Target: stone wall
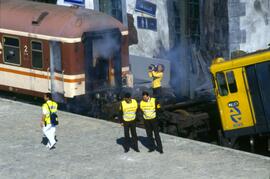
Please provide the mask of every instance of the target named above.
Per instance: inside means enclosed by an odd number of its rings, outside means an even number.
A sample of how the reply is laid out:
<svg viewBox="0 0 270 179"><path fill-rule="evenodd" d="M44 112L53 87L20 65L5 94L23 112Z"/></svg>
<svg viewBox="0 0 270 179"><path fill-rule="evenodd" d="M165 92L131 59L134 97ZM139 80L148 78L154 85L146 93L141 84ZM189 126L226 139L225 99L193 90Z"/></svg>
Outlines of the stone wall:
<svg viewBox="0 0 270 179"><path fill-rule="evenodd" d="M252 52L260 49L264 49L267 48L267 47L270 42L270 0L238 0L240 1L240 5L239 9L233 7L234 12L239 12L240 10L239 25L240 31L237 33L232 33L231 31L232 36L237 35L237 40L239 43L238 47L240 48L236 50L238 50L242 50L248 52ZM231 37L230 40L233 40L233 37ZM235 50L235 49L232 48L232 50Z"/></svg>
<svg viewBox="0 0 270 179"><path fill-rule="evenodd" d="M225 57L225 58L229 56L228 49L229 51L229 46L228 48L229 43L228 40L229 36L228 11L227 0L202 0L201 3L201 14L201 29L200 46L201 50L208 54L213 58L217 56L221 56Z"/></svg>
<svg viewBox="0 0 270 179"><path fill-rule="evenodd" d="M159 55L161 49L162 50L169 50L170 48L169 30L168 19L167 4L167 0L152 0L151 2L157 5L156 17L157 19L157 31L143 29L139 29L137 26L137 16L152 17L145 14L138 12L135 11L135 8L136 0L128 0L126 1L127 5L127 12L133 15L134 20L134 24L137 29L138 35L138 44L133 45L129 47L130 54L134 55L138 55L146 57L153 57Z"/></svg>

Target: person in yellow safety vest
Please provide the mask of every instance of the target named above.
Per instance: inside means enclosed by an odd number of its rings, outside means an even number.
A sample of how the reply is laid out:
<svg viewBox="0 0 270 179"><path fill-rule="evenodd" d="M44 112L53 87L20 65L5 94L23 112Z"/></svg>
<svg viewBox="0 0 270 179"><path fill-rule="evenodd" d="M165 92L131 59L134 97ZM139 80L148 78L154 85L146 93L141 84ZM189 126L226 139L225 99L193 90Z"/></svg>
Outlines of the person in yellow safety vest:
<svg viewBox="0 0 270 179"><path fill-rule="evenodd" d="M144 91L142 94L143 98L141 102L140 103L140 110L142 111L144 120L145 130L146 128L146 133L150 142L149 152L153 152L155 150L156 146L154 142L153 136L153 132L154 132L156 144L157 144L157 151L161 153L162 154L163 153L163 149L159 133L159 126L157 118L157 109L161 108L160 107L160 103L159 105L155 98L150 97L148 92Z"/></svg>
<svg viewBox="0 0 270 179"><path fill-rule="evenodd" d="M131 95L130 93L126 93L124 97L124 100L121 101L120 108L120 114L121 124L124 128L124 136L125 138L123 148L124 146L125 153L128 152L130 147L131 147L130 142L129 131L131 132L133 144L134 144L134 149L136 152L140 152L138 148L138 139L136 131L136 115L138 107L137 101L135 99L131 99Z"/></svg>
<svg viewBox="0 0 270 179"><path fill-rule="evenodd" d="M48 141L47 145L46 147L50 148L48 149L53 149L56 143L55 137L56 127L55 125L51 124L51 121L50 114L53 113L57 112L58 104L52 100L52 97L50 93L46 93L44 96L45 103L42 106L42 116L41 120L40 125L45 136L47 137Z"/></svg>
<svg viewBox="0 0 270 179"><path fill-rule="evenodd" d="M163 69L164 69L162 65L160 64L157 66L157 70L154 69L156 68L150 68L148 74L151 79L152 77L152 82L153 96L156 97L160 97L160 96L162 92L162 87L161 82L163 78Z"/></svg>

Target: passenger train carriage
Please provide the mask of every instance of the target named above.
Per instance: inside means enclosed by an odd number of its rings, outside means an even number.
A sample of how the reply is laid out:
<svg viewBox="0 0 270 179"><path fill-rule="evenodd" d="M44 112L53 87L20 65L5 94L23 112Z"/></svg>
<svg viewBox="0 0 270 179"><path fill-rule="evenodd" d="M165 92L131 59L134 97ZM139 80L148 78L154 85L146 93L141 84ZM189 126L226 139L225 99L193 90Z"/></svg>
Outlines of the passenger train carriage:
<svg viewBox="0 0 270 179"><path fill-rule="evenodd" d="M66 7L28 1L18 0L0 0L0 89L37 96L42 96L43 93L51 92L59 94L64 99L73 98L79 96L83 96L98 90L106 88L116 88L122 86L122 78L129 74L128 59L128 31L119 21L105 14L94 11L81 8L71 7Z"/></svg>

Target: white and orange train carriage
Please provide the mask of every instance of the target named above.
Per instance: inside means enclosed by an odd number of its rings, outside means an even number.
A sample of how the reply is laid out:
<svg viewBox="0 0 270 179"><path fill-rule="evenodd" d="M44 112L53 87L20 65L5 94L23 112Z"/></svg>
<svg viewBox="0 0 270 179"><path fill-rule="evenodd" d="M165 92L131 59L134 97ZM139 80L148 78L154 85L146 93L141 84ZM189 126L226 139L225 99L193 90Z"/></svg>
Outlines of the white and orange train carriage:
<svg viewBox="0 0 270 179"><path fill-rule="evenodd" d="M0 89L20 93L29 94L35 96L42 96L44 93L51 92L59 95L57 99L72 99L76 97L83 97L96 91L104 89L122 87L123 77L129 74L128 59L128 31L119 21L105 14L94 11L76 7L66 7L36 2L17 0L0 0Z"/></svg>

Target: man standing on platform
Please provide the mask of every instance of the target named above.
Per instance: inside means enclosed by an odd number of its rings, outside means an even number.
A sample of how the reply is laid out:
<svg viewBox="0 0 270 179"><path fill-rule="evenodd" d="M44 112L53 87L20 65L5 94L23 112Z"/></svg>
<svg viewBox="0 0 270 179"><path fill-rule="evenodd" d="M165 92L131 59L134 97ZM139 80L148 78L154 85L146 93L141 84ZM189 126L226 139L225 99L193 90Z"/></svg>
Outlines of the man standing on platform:
<svg viewBox="0 0 270 179"><path fill-rule="evenodd" d="M121 124L124 128L124 137L125 135L124 147L125 153L129 151L130 146L130 142L129 131L131 132L133 144L134 144L134 149L136 152L140 152L138 148L138 139L136 131L136 114L138 106L137 102L135 99L131 99L131 95L130 93L126 93L123 101L121 101L120 108L120 114Z"/></svg>
<svg viewBox="0 0 270 179"><path fill-rule="evenodd" d="M143 98L141 102L140 103L140 108L143 114L144 122L145 127L147 135L150 140L151 144L149 151L150 152L154 151L156 147L154 141L153 136L153 132L154 132L156 144L157 144L157 151L161 153L162 154L163 153L163 149L159 133L159 125L156 116L157 115L156 110L160 108L160 106L157 102L156 99L149 96L149 93L144 91L142 94Z"/></svg>

